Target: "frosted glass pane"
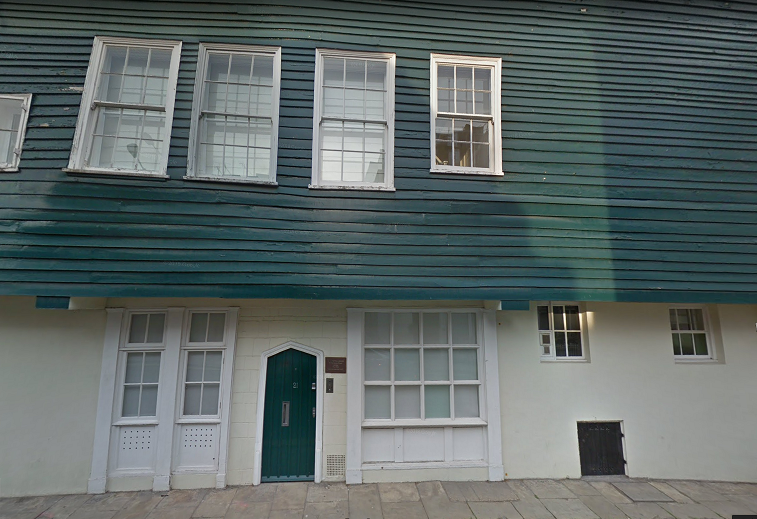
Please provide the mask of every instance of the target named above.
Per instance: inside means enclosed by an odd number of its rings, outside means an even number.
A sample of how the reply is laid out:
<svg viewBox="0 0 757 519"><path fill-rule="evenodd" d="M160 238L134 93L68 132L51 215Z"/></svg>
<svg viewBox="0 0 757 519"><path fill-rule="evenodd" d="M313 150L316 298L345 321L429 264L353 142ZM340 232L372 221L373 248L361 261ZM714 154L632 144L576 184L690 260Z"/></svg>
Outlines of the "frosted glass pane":
<svg viewBox="0 0 757 519"><path fill-rule="evenodd" d="M425 401L425 418L450 418L450 403L449 386L444 386L425 386L424 390L425 394L424 403Z"/></svg>
<svg viewBox="0 0 757 519"><path fill-rule="evenodd" d="M158 387L157 385L146 385L142 387L141 404L139 412L139 416L156 416L156 410Z"/></svg>
<svg viewBox="0 0 757 519"><path fill-rule="evenodd" d="M185 389L185 397L183 415L199 415L200 411L201 385L187 385Z"/></svg>
<svg viewBox="0 0 757 519"><path fill-rule="evenodd" d="M222 342L224 338L225 319L226 315L223 313L212 313L209 317L208 333L207 342Z"/></svg>
<svg viewBox="0 0 757 519"><path fill-rule="evenodd" d="M390 344L390 333L391 313L367 312L365 315L365 344Z"/></svg>
<svg viewBox="0 0 757 519"><path fill-rule="evenodd" d="M365 381L386 381L390 380L390 349L366 349L364 358L365 364Z"/></svg>
<svg viewBox="0 0 757 519"><path fill-rule="evenodd" d="M394 344L420 344L419 325L420 319L418 313L396 313L394 316Z"/></svg>
<svg viewBox="0 0 757 519"><path fill-rule="evenodd" d="M145 334L147 326L148 314L134 314L131 318L131 324L128 343L145 343Z"/></svg>
<svg viewBox="0 0 757 519"><path fill-rule="evenodd" d="M429 381L449 380L449 349L424 349L423 353L424 359L424 380Z"/></svg>
<svg viewBox="0 0 757 519"><path fill-rule="evenodd" d="M128 353L127 358L125 381L127 383L140 383L142 374L142 365L143 353Z"/></svg>
<svg viewBox="0 0 757 519"><path fill-rule="evenodd" d="M448 318L446 313L423 313L423 340L424 344L448 344Z"/></svg>
<svg viewBox="0 0 757 519"><path fill-rule="evenodd" d="M454 313L451 315L452 337L452 344L477 344L476 325L476 313Z"/></svg>
<svg viewBox="0 0 757 519"><path fill-rule="evenodd" d="M151 314L149 320L149 324L147 336L147 343L163 343L163 336L165 321L165 314Z"/></svg>
<svg viewBox="0 0 757 519"><path fill-rule="evenodd" d="M138 416L139 404L139 398L140 386L130 386L124 388L124 394L122 410L122 417L133 417Z"/></svg>
<svg viewBox="0 0 757 519"><path fill-rule="evenodd" d="M367 386L365 389L365 419L390 418L390 388L381 386Z"/></svg>
<svg viewBox="0 0 757 519"><path fill-rule="evenodd" d="M201 415L214 415L218 414L219 388L219 384L205 384L202 396Z"/></svg>
<svg viewBox="0 0 757 519"><path fill-rule="evenodd" d="M192 313L189 342L205 342L206 338L208 315L207 313Z"/></svg>
<svg viewBox="0 0 757 519"><path fill-rule="evenodd" d="M150 353L145 353L144 362L144 368L142 380L143 383L157 383L159 379L160 362L161 354L158 352L152 352Z"/></svg>
<svg viewBox="0 0 757 519"><path fill-rule="evenodd" d="M218 351L206 352L204 375L204 381L219 382L221 377L222 356L222 352Z"/></svg>
<svg viewBox="0 0 757 519"><path fill-rule="evenodd" d="M395 381L420 381L420 357L418 349L395 349L394 352L395 357L394 361Z"/></svg>
<svg viewBox="0 0 757 519"><path fill-rule="evenodd" d="M395 418L420 418L420 386L395 386Z"/></svg>
<svg viewBox="0 0 757 519"><path fill-rule="evenodd" d="M202 381L203 369L204 352L188 352L186 379L187 382L197 382Z"/></svg>
<svg viewBox="0 0 757 519"><path fill-rule="evenodd" d="M479 417L478 390L478 386L455 386L454 391L455 397L454 401L455 405L455 418Z"/></svg>
<svg viewBox="0 0 757 519"><path fill-rule="evenodd" d="M478 380L477 363L477 350L473 349L455 349L453 352L453 372L454 380Z"/></svg>

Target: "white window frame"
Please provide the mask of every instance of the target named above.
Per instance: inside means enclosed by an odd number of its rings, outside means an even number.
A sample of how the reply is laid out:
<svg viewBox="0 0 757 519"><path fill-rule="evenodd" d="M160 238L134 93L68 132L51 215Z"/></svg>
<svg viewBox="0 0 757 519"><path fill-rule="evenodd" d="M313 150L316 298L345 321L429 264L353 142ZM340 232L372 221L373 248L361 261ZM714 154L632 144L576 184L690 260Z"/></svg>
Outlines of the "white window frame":
<svg viewBox="0 0 757 519"><path fill-rule="evenodd" d="M19 164L25 138L27 123L31 104L32 94L10 94L0 93L0 99L6 99L19 100L23 102L21 117L19 123L18 133L13 150L13 159L11 163L0 162L0 172L17 172L19 168Z"/></svg>
<svg viewBox="0 0 757 519"><path fill-rule="evenodd" d="M314 107L312 153L312 179L309 188L314 189L333 189L395 191L394 184L394 137L395 115L395 84L396 54L392 53L369 52L323 49L316 49L316 58L314 88ZM321 156L321 143L320 126L323 118L322 110L324 57L333 58L359 59L366 60L383 61L387 63L387 77L385 105L387 133L385 156L384 182L382 184L365 182L327 182L322 180L320 168Z"/></svg>
<svg viewBox="0 0 757 519"><path fill-rule="evenodd" d="M224 400L223 396L224 376L227 359L225 348L213 347L205 345L187 346L185 345L182 350L180 373L180 380L181 386L179 399L177 403L177 423L221 423L221 406ZM219 393L218 412L212 415L206 415L202 414L194 415L190 415L184 414L184 410L186 387L188 384L201 385L208 383L204 381L187 383L186 377L189 353L195 353L197 352L203 353L218 352L222 353L221 374L221 380L218 382L219 386Z"/></svg>
<svg viewBox="0 0 757 519"><path fill-rule="evenodd" d="M581 303L573 301L542 301L535 304L540 352L540 360L543 362L588 362L586 332L587 328L586 323L586 312L584 307ZM577 306L579 313L579 320L581 343L581 356L556 356L554 320L553 306ZM538 306L547 306L549 318L549 330L541 330L538 324ZM544 354L544 347L546 335L548 335L550 350L550 354ZM563 332L572 330L563 330Z"/></svg>
<svg viewBox="0 0 757 519"><path fill-rule="evenodd" d="M281 47L258 46L206 43L200 43L199 48L191 118L187 173L184 179L224 182L259 184L276 186L280 100L281 68ZM271 118L272 122L271 137L271 151L269 180L252 180L241 177L217 177L201 174L198 166L199 142L201 133L200 128L200 121L208 59L209 54L214 51L235 54L266 56L273 57L274 63L271 105ZM230 113L226 115L235 115Z"/></svg>
<svg viewBox="0 0 757 519"><path fill-rule="evenodd" d="M482 312L477 309L366 309L363 315L361 349L361 371L362 389L361 394L362 404L361 427L435 427L455 425L487 425L487 405L485 391L486 385L484 359L484 336ZM477 387L478 393L479 417L454 418L454 389L450 393L450 418L365 418L365 388L372 386L390 387L390 414L395 415L394 392L396 386L409 386L418 387L435 385ZM420 381L394 382L394 353L395 349L448 349L449 381L425 381L423 375L423 357L420 358ZM394 316L400 313L444 313L448 315L448 344L423 344L423 320L419 321L420 332L419 339L420 343L416 345L394 345ZM390 328L391 345L365 344L365 313L391 313ZM390 349L390 381L365 381L365 349ZM451 317L452 313L476 313L476 327L477 345L453 345L451 340L452 334ZM477 353L477 365L478 381L464 380L454 381L453 356L454 349L474 349ZM425 405L423 393L421 390L420 403L422 417Z"/></svg>
<svg viewBox="0 0 757 519"><path fill-rule="evenodd" d="M80 173L111 174L145 177L168 178L167 170L179 66L182 42L177 41L108 37L95 36L88 68L68 167L63 171ZM95 96L98 90L106 45L120 45L167 50L172 52L166 96L165 118L165 134L163 144L163 155L161 159L161 168L156 172L118 168L108 168L90 167L87 162L92 143L95 120ZM114 106L146 109L144 105L132 105L120 103ZM156 110L151 105L149 110Z"/></svg>
<svg viewBox="0 0 757 519"><path fill-rule="evenodd" d="M501 110L501 58L491 57L477 57L456 55L436 54L432 53L430 57L430 111L431 173L443 173L475 175L503 176L502 161ZM435 124L438 113L438 79L437 75L438 65L457 65L492 68L491 117L481 116L461 115L462 118L486 120L491 118L493 129L490 141L490 165L489 169L436 164L436 135ZM456 114L445 114L451 117Z"/></svg>
<svg viewBox="0 0 757 519"><path fill-rule="evenodd" d="M717 360L713 340L712 325L706 305L688 304L680 304L678 305L670 305L668 308L668 317L670 310L701 310L703 319L704 330L674 330L670 329L671 342L673 334L688 333L698 333L704 335L706 341L708 353L705 355L687 355L674 353L674 359L676 363L699 362L708 362Z"/></svg>

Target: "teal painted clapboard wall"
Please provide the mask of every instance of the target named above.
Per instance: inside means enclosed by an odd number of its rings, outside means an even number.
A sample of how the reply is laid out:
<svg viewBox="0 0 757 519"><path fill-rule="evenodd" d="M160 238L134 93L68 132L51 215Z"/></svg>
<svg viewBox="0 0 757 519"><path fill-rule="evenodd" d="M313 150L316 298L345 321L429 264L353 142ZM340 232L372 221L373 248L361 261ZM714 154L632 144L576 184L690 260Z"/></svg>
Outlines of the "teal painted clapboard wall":
<svg viewBox="0 0 757 519"><path fill-rule="evenodd" d="M472 3L407 1L143 2L3 0L0 4L0 92L32 92L34 97L20 173L0 174L0 294L92 296L188 296L407 299L607 300L757 303L757 6L750 2L700 0L645 2L603 0L519 2L484 0ZM96 35L182 39L183 47L167 182L75 176L60 171L67 165L92 39ZM278 188L184 182L197 48L200 41L272 45L283 47ZM311 191L310 183L314 58L315 47L396 52L396 193ZM429 174L429 52L502 57L503 179Z"/></svg>

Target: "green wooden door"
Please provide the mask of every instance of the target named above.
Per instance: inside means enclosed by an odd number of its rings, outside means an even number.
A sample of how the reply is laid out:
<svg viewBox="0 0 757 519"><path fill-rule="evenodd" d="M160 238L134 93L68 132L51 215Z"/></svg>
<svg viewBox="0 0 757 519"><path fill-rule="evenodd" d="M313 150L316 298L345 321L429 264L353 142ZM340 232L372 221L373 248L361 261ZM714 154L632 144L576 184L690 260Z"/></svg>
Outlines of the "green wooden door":
<svg viewBox="0 0 757 519"><path fill-rule="evenodd" d="M280 481L306 481L314 479L315 458L316 396L317 365L315 356L294 349L290 349L268 358L267 366L262 456L261 478L263 482Z"/></svg>

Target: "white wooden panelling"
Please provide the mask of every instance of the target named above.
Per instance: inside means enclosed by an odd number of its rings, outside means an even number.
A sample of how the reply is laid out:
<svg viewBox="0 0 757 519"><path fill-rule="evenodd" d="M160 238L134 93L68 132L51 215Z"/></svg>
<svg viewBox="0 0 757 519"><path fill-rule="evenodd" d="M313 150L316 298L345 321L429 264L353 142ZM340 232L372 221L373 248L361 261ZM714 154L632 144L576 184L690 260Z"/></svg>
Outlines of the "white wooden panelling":
<svg viewBox="0 0 757 519"><path fill-rule="evenodd" d="M119 471L123 470L130 471L150 472L154 471L155 465L156 439L156 427L151 425L146 426L120 426L118 429L118 439L116 447L116 459L114 465L114 469Z"/></svg>
<svg viewBox="0 0 757 519"><path fill-rule="evenodd" d="M484 428L452 428L453 448L453 461L464 461L473 460L480 461L484 460L485 449L484 448Z"/></svg>
<svg viewBox="0 0 757 519"><path fill-rule="evenodd" d="M218 470L219 438L220 433L219 424L181 424L179 433L177 449L176 471L196 470L200 471L207 470Z"/></svg>
<svg viewBox="0 0 757 519"><path fill-rule="evenodd" d="M349 308L347 312L347 417L347 437L346 484L362 484L362 437L361 432L362 410L362 325L364 310Z"/></svg>
<svg viewBox="0 0 757 519"><path fill-rule="evenodd" d="M423 462L444 461L445 457L445 453L444 428L407 428L403 430L403 456L405 462Z"/></svg>
<svg viewBox="0 0 757 519"><path fill-rule="evenodd" d="M363 462L390 462L395 461L395 429L363 429Z"/></svg>
<svg viewBox="0 0 757 519"><path fill-rule="evenodd" d="M500 400L498 351L496 310L485 310L483 314L484 347L485 363L485 378L486 382L484 386L486 406L487 432L487 449L490 481L503 481L505 475L503 463Z"/></svg>

